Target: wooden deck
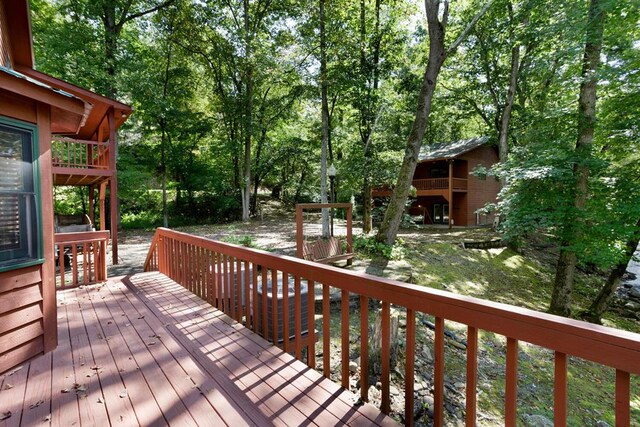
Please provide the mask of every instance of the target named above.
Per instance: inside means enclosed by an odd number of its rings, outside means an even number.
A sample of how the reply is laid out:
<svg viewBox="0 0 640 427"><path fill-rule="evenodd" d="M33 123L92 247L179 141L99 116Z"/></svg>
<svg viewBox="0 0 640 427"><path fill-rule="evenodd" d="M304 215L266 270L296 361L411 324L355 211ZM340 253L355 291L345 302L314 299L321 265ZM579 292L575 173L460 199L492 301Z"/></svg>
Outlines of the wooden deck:
<svg viewBox="0 0 640 427"><path fill-rule="evenodd" d="M54 352L39 357L0 377L0 419L10 411L10 417L0 421L0 426L39 425L49 420L54 425L127 425L232 426L253 425L396 425L394 421L369 404L359 405L355 396L235 322L160 273L144 273L121 279L110 279L107 284L67 290L58 292L59 345Z"/></svg>

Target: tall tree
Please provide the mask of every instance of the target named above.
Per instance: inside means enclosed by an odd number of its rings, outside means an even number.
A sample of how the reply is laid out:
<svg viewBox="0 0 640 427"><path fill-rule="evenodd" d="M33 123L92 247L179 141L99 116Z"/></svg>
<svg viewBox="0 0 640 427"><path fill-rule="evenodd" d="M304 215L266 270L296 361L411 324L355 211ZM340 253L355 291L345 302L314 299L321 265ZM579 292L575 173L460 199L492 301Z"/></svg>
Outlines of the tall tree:
<svg viewBox="0 0 640 427"><path fill-rule="evenodd" d="M493 0L489 0L464 29L449 48L445 48L445 37L449 14L449 2L445 0L443 4L438 0L425 0L425 7L427 19L429 36L429 56L418 99L415 118L408 137L402 164L391 200L385 212L384 218L376 237L377 240L392 245L395 241L417 163L419 153L429 118L433 96L435 91L437 78L446 59L456 51L480 18L484 15L491 5Z"/></svg>
<svg viewBox="0 0 640 427"><path fill-rule="evenodd" d="M330 130L329 125L328 85L327 76L327 54L325 0L319 0L319 15L320 37L320 76L321 98L321 131L322 135L321 140L321 174L320 178L321 186L321 203L328 203L327 190L327 161L329 142L329 134ZM322 233L323 237L329 237L330 233L329 226L329 218L327 209L322 209Z"/></svg>
<svg viewBox="0 0 640 427"><path fill-rule="evenodd" d="M588 194L589 164L592 157L592 148L594 133L596 125L596 90L598 79L597 73L600 62L606 12L606 0L591 0L589 8L586 30L586 38L581 77L580 92L578 102L578 113L577 140L575 148L576 161L573 167L574 187L569 190L574 194L574 207L561 232L563 239L561 243L549 312L569 317L571 311L571 297L577 260L577 255L574 245L579 236L577 231L576 222L580 220L585 207Z"/></svg>

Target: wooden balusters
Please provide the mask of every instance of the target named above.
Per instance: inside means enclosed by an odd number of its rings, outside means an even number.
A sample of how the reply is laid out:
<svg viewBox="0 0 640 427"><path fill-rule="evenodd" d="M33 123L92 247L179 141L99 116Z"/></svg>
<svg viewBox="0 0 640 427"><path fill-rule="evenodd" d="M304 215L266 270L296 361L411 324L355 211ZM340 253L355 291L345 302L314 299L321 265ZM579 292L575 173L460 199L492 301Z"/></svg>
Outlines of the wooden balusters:
<svg viewBox="0 0 640 427"><path fill-rule="evenodd" d="M415 311L407 308L406 315L406 337L405 372L405 425L411 427L414 423L414 376L415 354L416 329L415 318Z"/></svg>
<svg viewBox="0 0 640 427"><path fill-rule="evenodd" d="M468 326L467 330L466 373L466 427L476 427L476 411L477 375L477 362L478 334L477 328Z"/></svg>
<svg viewBox="0 0 640 427"><path fill-rule="evenodd" d="M251 270L251 266L249 262L245 260L244 265L244 305L245 309L244 311L245 319L245 323L246 327L250 328L251 322L251 315L250 311L251 303L251 287L255 288L255 281L250 285Z"/></svg>
<svg viewBox="0 0 640 427"><path fill-rule="evenodd" d="M554 426L558 427L562 427L566 426L567 412L567 358L566 354L559 352L555 352L554 365Z"/></svg>
<svg viewBox="0 0 640 427"><path fill-rule="evenodd" d="M342 387L348 390L349 388L349 364L350 360L349 347L349 292L343 289L341 292L341 369L341 381Z"/></svg>
<svg viewBox="0 0 640 427"><path fill-rule="evenodd" d="M518 354L518 341L515 339L507 337L507 343L506 366L505 397L505 426L515 426L517 419L517 376Z"/></svg>
<svg viewBox="0 0 640 427"><path fill-rule="evenodd" d="M312 368L316 370L315 351L315 282L311 280L307 280L308 300L308 332L307 359L307 365Z"/></svg>
<svg viewBox="0 0 640 427"><path fill-rule="evenodd" d="M299 276L294 276L294 313L295 335L295 356L297 360L302 360L302 307L301 284L301 280ZM308 307L308 310L312 311L312 307Z"/></svg>
<svg viewBox="0 0 640 427"><path fill-rule="evenodd" d="M361 401L368 402L368 392L369 386L368 382L369 378L368 370L369 348L368 330L369 324L369 312L368 308L369 301L368 297L360 295L360 371L361 393Z"/></svg>
<svg viewBox="0 0 640 427"><path fill-rule="evenodd" d="M287 272L282 272L282 322L283 350L288 353L290 352L289 349L290 344L289 341L290 336L289 329L290 316L289 315L289 300L288 296L289 292L288 283L289 276Z"/></svg>
<svg viewBox="0 0 640 427"><path fill-rule="evenodd" d="M390 414L390 342L390 305L388 302L382 301L381 320L381 333L382 337L381 350L381 355L380 355L382 371L381 376L381 411L386 414Z"/></svg>
<svg viewBox="0 0 640 427"><path fill-rule="evenodd" d="M268 308L267 310L268 302L268 297L267 293L268 289L267 284L267 270L263 265L261 279L261 283L262 299L261 297L262 305L262 314L261 312L262 317L261 321L262 325L262 334L264 339L268 339Z"/></svg>
<svg viewBox="0 0 640 427"><path fill-rule="evenodd" d="M277 305L278 289L277 270L273 269L271 272L271 294L272 316L272 341L274 345L278 346L278 309ZM266 305L265 308L266 311Z"/></svg>
<svg viewBox="0 0 640 427"><path fill-rule="evenodd" d="M444 425L444 369L445 365L444 342L444 331L445 327L444 323L444 319L440 317L436 317L435 322L435 334L434 357L435 361L434 370L434 425L439 427Z"/></svg>
<svg viewBox="0 0 640 427"><path fill-rule="evenodd" d="M322 308L323 312L322 319L322 330L323 344L322 348L323 352L323 374L326 378L330 377L330 301L330 288L328 284L324 283L322 285Z"/></svg>
<svg viewBox="0 0 640 427"><path fill-rule="evenodd" d="M615 382L615 414L616 412L615 423L616 427L630 426L631 419L630 414L630 373L616 369Z"/></svg>

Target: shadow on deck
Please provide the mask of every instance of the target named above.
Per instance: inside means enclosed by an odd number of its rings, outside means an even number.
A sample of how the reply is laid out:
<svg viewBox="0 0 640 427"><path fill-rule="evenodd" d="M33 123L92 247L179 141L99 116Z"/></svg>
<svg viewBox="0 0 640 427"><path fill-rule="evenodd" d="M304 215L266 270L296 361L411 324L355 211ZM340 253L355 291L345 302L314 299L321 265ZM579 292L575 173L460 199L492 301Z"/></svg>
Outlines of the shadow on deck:
<svg viewBox="0 0 640 427"><path fill-rule="evenodd" d="M290 356L228 317L162 274L153 272L112 279L105 284L57 292L59 344L56 350L0 376L0 415L11 413L0 425L34 425L49 420L55 425L221 425L392 425L397 423L369 404L357 404L357 397Z"/></svg>

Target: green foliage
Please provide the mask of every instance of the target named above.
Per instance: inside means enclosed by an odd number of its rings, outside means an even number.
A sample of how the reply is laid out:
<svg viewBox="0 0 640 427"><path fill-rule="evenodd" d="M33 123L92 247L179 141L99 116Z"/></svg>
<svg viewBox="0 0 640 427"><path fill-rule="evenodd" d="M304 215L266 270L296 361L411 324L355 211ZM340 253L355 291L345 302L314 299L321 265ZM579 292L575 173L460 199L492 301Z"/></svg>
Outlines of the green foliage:
<svg viewBox="0 0 640 427"><path fill-rule="evenodd" d="M391 260L400 260L405 257L406 251L402 239L397 239L395 245L388 245L384 243L376 241L374 235L353 235L353 241L354 251L359 254L363 254L370 257L382 257Z"/></svg>

